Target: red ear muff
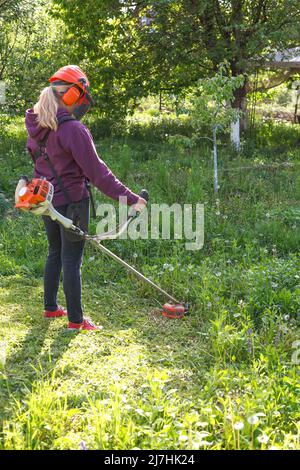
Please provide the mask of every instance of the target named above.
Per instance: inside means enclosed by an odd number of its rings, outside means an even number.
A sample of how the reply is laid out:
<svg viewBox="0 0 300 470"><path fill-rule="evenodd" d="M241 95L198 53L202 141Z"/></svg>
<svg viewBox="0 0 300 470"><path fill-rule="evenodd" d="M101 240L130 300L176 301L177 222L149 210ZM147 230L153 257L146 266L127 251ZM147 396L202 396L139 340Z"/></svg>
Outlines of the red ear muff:
<svg viewBox="0 0 300 470"><path fill-rule="evenodd" d="M63 94L62 99L65 105L70 106L74 105L78 100L80 97L82 93L76 86L72 86Z"/></svg>

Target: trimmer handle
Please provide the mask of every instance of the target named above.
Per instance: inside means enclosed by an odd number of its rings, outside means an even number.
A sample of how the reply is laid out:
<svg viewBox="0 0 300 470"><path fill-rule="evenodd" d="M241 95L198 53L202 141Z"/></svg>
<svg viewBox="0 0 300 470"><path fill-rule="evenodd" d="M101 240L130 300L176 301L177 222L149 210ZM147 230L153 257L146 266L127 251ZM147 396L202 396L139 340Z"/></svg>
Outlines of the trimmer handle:
<svg viewBox="0 0 300 470"><path fill-rule="evenodd" d="M142 189L139 194L139 197L145 199L148 203L149 198L149 194L147 190L146 189ZM136 216L140 211L136 211L133 207L131 208L130 209L128 218L128 222Z"/></svg>
<svg viewBox="0 0 300 470"><path fill-rule="evenodd" d="M149 193L146 189L142 189L140 193L139 194L140 197L144 199L148 202L149 198Z"/></svg>

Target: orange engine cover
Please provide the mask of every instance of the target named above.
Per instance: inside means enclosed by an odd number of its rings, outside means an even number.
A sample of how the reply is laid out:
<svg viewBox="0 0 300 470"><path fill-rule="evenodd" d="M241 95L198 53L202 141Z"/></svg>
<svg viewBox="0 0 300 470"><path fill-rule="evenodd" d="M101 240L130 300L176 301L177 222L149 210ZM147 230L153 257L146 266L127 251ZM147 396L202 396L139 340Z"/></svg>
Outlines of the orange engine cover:
<svg viewBox="0 0 300 470"><path fill-rule="evenodd" d="M14 206L20 209L29 210L39 204L48 201L50 204L53 196L53 185L46 180L37 178L32 180L24 187L20 190L19 195L19 202Z"/></svg>

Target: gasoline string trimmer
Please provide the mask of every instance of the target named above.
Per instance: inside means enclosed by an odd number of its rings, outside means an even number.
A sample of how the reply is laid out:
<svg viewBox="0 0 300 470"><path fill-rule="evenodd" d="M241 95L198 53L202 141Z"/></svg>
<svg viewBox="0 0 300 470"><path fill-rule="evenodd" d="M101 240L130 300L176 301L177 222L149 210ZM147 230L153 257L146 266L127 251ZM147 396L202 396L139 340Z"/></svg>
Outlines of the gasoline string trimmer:
<svg viewBox="0 0 300 470"><path fill-rule="evenodd" d="M173 296L168 293L107 248L100 243L105 240L118 238L126 229L130 223L138 214L135 210L130 209L128 218L123 224L119 225L115 231L107 232L101 235L97 235L93 236L86 233L74 224L72 220L67 218L61 214L53 207L52 202L54 191L53 185L45 179L34 179L30 181L24 179L20 180L16 189L16 199L18 200L15 206L17 208L38 215L48 216L53 220L61 224L65 229L77 234L80 237L90 243L123 266L129 271L135 274L141 280L146 283L166 297L170 301L163 305L161 313L165 316L171 318L182 318L188 311L188 304L180 302ZM149 196L147 190L142 190L139 196L148 201Z"/></svg>

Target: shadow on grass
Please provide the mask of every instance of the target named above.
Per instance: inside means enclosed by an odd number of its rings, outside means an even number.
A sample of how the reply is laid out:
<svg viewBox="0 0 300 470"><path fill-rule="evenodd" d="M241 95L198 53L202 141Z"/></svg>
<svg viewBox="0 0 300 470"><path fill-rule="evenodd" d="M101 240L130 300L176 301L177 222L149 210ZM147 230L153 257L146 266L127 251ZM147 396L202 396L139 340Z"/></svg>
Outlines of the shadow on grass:
<svg viewBox="0 0 300 470"><path fill-rule="evenodd" d="M20 348L13 354L7 358L5 365L0 376L0 415L3 427L3 421L12 419L14 412L15 404L15 400L24 403L29 396L32 390L32 385L43 381L47 375L55 368L56 362L67 349L75 334L66 332L65 328L61 327L58 331L54 331L52 335L49 333L50 325L54 320L46 320L42 318L38 320L28 332ZM0 448L1 446L1 438L3 428L0 432Z"/></svg>

